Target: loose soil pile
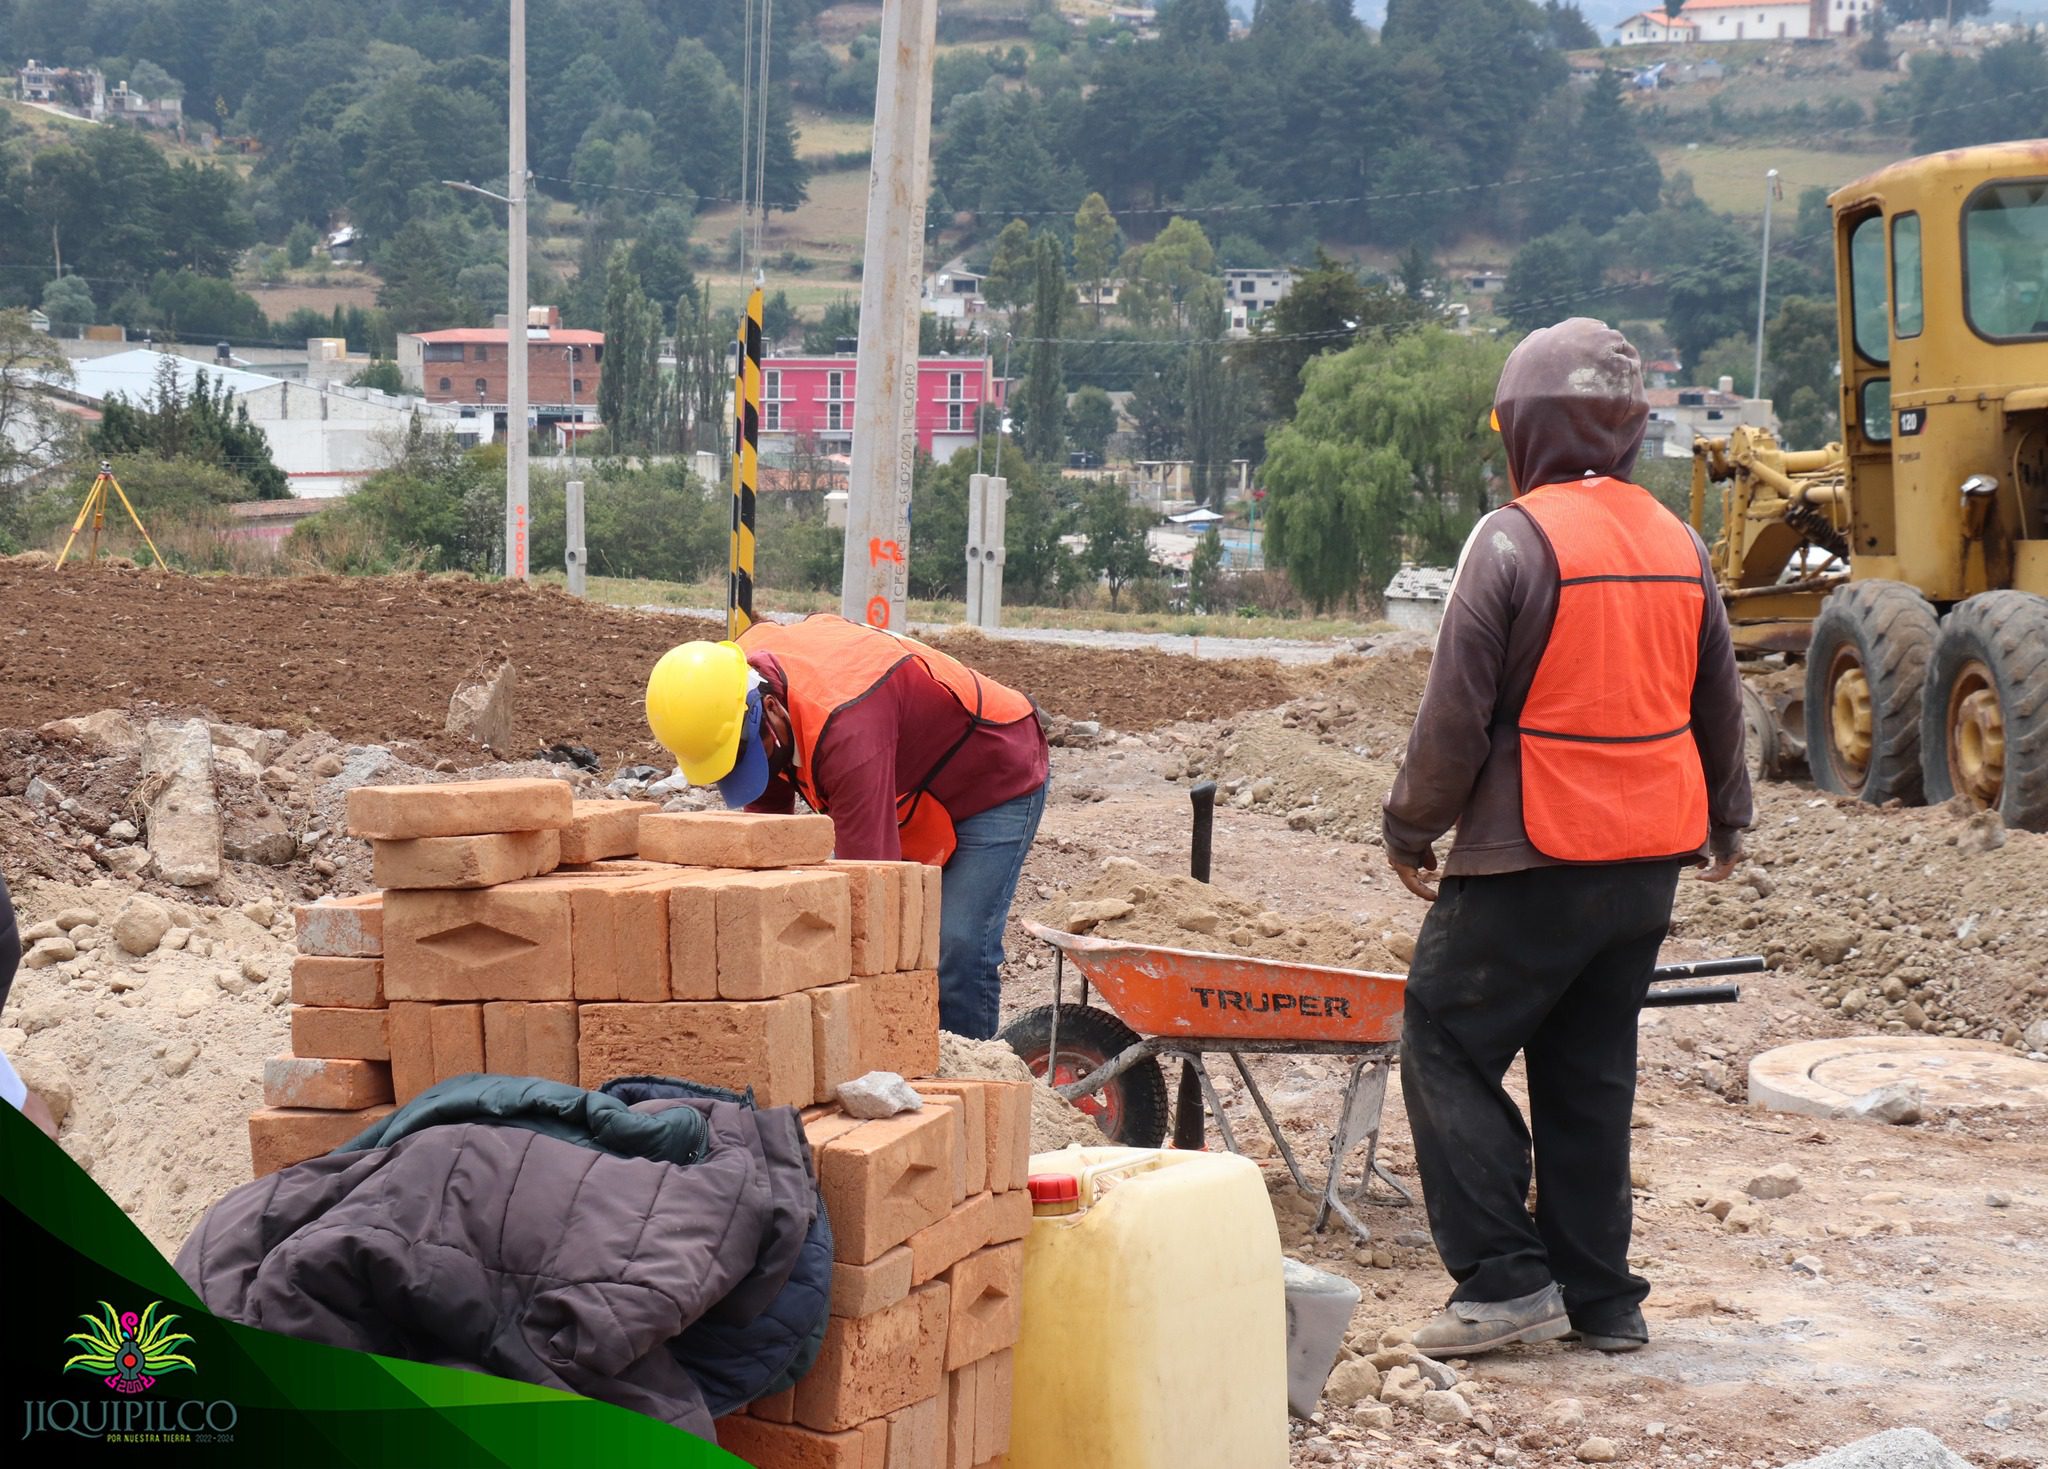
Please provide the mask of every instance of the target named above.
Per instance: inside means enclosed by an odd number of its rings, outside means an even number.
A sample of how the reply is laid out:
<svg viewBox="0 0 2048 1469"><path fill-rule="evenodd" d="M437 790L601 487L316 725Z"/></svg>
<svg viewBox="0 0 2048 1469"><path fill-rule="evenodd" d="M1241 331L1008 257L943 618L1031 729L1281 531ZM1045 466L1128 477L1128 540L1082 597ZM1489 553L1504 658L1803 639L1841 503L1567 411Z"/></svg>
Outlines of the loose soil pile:
<svg viewBox="0 0 2048 1469"><path fill-rule="evenodd" d="M1156 871L1126 858L1110 858L1093 884L1046 909L1038 920L1050 927L1131 943L1216 952L1350 969L1399 972L1404 966L1393 950L1413 950L1405 937L1387 925L1330 914L1286 916L1214 886Z"/></svg>
<svg viewBox="0 0 2048 1469"><path fill-rule="evenodd" d="M1046 712L1070 719L1098 721L1111 730L1140 733L1181 721L1206 721L1279 704L1295 695L1308 675L1265 659L1206 660L1153 650L1114 650L989 637L961 631L936 640L935 645L990 676L1033 697Z"/></svg>
<svg viewBox="0 0 2048 1469"><path fill-rule="evenodd" d="M941 1030L939 1077L951 1079L1032 1082L1031 1150L1035 1154L1072 1146L1104 1146L1107 1141L1093 1120L1045 1086L1037 1084L1022 1059L1001 1040L979 1041Z"/></svg>

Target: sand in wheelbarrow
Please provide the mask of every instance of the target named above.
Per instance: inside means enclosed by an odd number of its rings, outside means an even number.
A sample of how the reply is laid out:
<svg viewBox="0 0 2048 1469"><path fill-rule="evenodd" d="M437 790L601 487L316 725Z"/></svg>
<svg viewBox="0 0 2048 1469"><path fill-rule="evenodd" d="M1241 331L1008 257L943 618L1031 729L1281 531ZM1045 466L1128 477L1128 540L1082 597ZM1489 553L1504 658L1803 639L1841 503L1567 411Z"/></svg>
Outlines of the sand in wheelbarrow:
<svg viewBox="0 0 2048 1469"><path fill-rule="evenodd" d="M1109 1144L1093 1120L1046 1087L1037 1083L1021 1058L1002 1040L976 1040L941 1031L939 1075L946 1079L1032 1081L1031 1151L1035 1154L1070 1146L1105 1146Z"/></svg>
<svg viewBox="0 0 2048 1469"><path fill-rule="evenodd" d="M1127 858L1110 858L1092 883L1042 911L1037 919L1046 926L1123 942L1223 953L1333 967L1402 973L1413 941L1392 924L1335 914L1291 915L1274 912L1218 886L1148 868Z"/></svg>

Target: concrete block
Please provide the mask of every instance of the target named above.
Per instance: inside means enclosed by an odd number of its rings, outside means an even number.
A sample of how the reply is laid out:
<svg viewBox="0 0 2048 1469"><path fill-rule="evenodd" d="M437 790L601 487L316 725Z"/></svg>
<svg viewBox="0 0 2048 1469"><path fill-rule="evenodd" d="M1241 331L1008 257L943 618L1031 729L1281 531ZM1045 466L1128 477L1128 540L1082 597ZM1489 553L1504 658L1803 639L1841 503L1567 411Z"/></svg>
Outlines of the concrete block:
<svg viewBox="0 0 2048 1469"><path fill-rule="evenodd" d="M897 1246L865 1265L836 1261L833 1266L829 1314L853 1317L864 1316L893 1305L907 1296L912 1288L913 1260L909 1246Z"/></svg>
<svg viewBox="0 0 2048 1469"><path fill-rule="evenodd" d="M926 1098L951 1098L960 1102L963 1133L963 1156L961 1186L963 1197L982 1192L988 1187L989 1135L987 1087L985 1083L965 1080L916 1081L913 1088Z"/></svg>
<svg viewBox="0 0 2048 1469"><path fill-rule="evenodd" d="M643 859L691 866L736 869L769 869L814 865L827 861L832 855L833 827L829 817L814 815L767 815L738 812L691 812L644 815L639 826L639 854Z"/></svg>
<svg viewBox="0 0 2048 1469"><path fill-rule="evenodd" d="M384 889L470 889L494 886L551 872L559 863L560 835L552 830L373 841L373 879Z"/></svg>
<svg viewBox="0 0 2048 1469"><path fill-rule="evenodd" d="M375 958L302 955L294 959L291 976L291 1000L298 1005L366 1009L381 1008L385 1003L382 960Z"/></svg>
<svg viewBox="0 0 2048 1469"><path fill-rule="evenodd" d="M340 958L374 958L382 955L382 893L373 893L294 906L297 950L300 954Z"/></svg>
<svg viewBox="0 0 2048 1469"><path fill-rule="evenodd" d="M1001 1459L1008 1451L1014 1389L1014 1350L1006 1348L984 1358L977 1364L976 1419L974 1462L978 1465Z"/></svg>
<svg viewBox="0 0 2048 1469"><path fill-rule="evenodd" d="M640 1074L667 1075L737 1090L752 1087L759 1106L803 1106L811 1100L814 1082L809 998L795 994L771 1000L734 1002L594 1003L580 1007L578 1037L580 1085L594 1089L617 1076Z"/></svg>
<svg viewBox="0 0 2048 1469"><path fill-rule="evenodd" d="M430 1023L435 1081L485 1071L485 1059L482 1004L438 1004L430 1008Z"/></svg>
<svg viewBox="0 0 2048 1469"><path fill-rule="evenodd" d="M835 1235L835 1259L866 1265L950 1212L953 1195L952 1176L958 1120L952 1109L935 1107L857 1126L814 1146L818 1150L819 1180Z"/></svg>
<svg viewBox="0 0 2048 1469"><path fill-rule="evenodd" d="M953 1302L945 1357L948 1371L1015 1345L1021 1326L1021 1283L1024 1249L1021 1242L984 1248L955 1264L943 1278Z"/></svg>
<svg viewBox="0 0 2048 1469"><path fill-rule="evenodd" d="M858 982L869 991L872 1028L862 1049L869 1068L892 1071L908 1079L928 1077L938 1069L938 978L935 971L924 970L869 977Z"/></svg>
<svg viewBox="0 0 2048 1469"><path fill-rule="evenodd" d="M580 800L572 802L570 823L561 832L561 862L584 864L632 856L638 851L638 834L640 817L660 811L659 803L643 801Z"/></svg>
<svg viewBox="0 0 2048 1469"><path fill-rule="evenodd" d="M839 1431L937 1397L942 1389L946 1340L947 1286L934 1281L892 1306L860 1318L831 1317L817 1362L796 1385L794 1411L796 1423L823 1432Z"/></svg>
<svg viewBox="0 0 2048 1469"><path fill-rule="evenodd" d="M346 819L351 835L376 840L398 840L565 828L573 817L573 799L570 785L564 780L543 778L488 780L404 786L362 786L347 792Z"/></svg>
<svg viewBox="0 0 2048 1469"><path fill-rule="evenodd" d="M791 1424L766 1421L749 1413L720 1419L715 1426L719 1446L754 1469L887 1469L887 1421L868 1422L842 1432L822 1433Z"/></svg>
<svg viewBox="0 0 2048 1469"><path fill-rule="evenodd" d="M889 1433L885 1463L886 1469L930 1469L944 1462L947 1444L947 1403L942 1384L940 1393L898 1410L888 1416Z"/></svg>
<svg viewBox="0 0 2048 1469"><path fill-rule="evenodd" d="M383 1009L368 1009L294 1006L291 1017L292 1050L294 1055L310 1058L345 1059L383 1061L391 1059Z"/></svg>
<svg viewBox="0 0 2048 1469"><path fill-rule="evenodd" d="M813 1100L821 1104L833 1101L839 1083L852 1080L873 1069L866 1065L862 1042L872 1029L870 1013L871 997L859 983L844 983L810 990L814 1079Z"/></svg>
<svg viewBox="0 0 2048 1469"><path fill-rule="evenodd" d="M485 1069L495 1074L538 1077L577 1086L580 1078L577 1048L577 1005L566 1002L493 1002L483 1005Z"/></svg>
<svg viewBox="0 0 2048 1469"><path fill-rule="evenodd" d="M253 1177L260 1178L301 1161L330 1152L394 1110L390 1105L379 1105L351 1112L307 1109L266 1107L250 1115L249 1126Z"/></svg>
<svg viewBox="0 0 2048 1469"><path fill-rule="evenodd" d="M474 891L411 890L387 893L385 907L385 995L391 1001L567 1000L573 998L570 893L557 879L542 878L528 882Z"/></svg>
<svg viewBox="0 0 2048 1469"><path fill-rule="evenodd" d="M717 983L721 999L761 999L845 981L851 976L848 891L845 877L835 873L774 871L730 874L716 886Z"/></svg>
<svg viewBox="0 0 2048 1469"><path fill-rule="evenodd" d="M900 967L936 970L939 961L943 871L940 867L925 865L920 868L923 884L921 940L916 963L912 964L906 956L900 960Z"/></svg>
<svg viewBox="0 0 2048 1469"><path fill-rule="evenodd" d="M391 1067L395 1098L399 1104L406 1103L433 1085L436 1079L431 1013L435 1007L428 1003L402 1001L393 1003L388 1010Z"/></svg>
<svg viewBox="0 0 2048 1469"><path fill-rule="evenodd" d="M266 1059L263 1076L265 1107L352 1111L393 1101L389 1063L349 1059L310 1058L287 1055Z"/></svg>
<svg viewBox="0 0 2048 1469"><path fill-rule="evenodd" d="M962 1260L990 1243L996 1215L995 1204L999 1196L984 1192L974 1195L939 1220L912 1235L908 1243L912 1258L912 1285L917 1286L936 1278Z"/></svg>

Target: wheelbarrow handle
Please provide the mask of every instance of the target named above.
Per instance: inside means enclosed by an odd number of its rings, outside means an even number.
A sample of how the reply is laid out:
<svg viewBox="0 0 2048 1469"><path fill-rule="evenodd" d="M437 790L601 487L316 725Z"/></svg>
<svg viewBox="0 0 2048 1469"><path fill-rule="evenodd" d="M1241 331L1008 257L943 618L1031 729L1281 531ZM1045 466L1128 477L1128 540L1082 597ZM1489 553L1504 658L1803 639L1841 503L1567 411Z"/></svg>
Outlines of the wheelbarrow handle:
<svg viewBox="0 0 2048 1469"><path fill-rule="evenodd" d="M1705 1004L1736 1003L1740 996L1740 986L1729 984L1672 988L1663 990L1651 989L1643 1002L1644 1008L1671 1007Z"/></svg>
<svg viewBox="0 0 2048 1469"><path fill-rule="evenodd" d="M1748 956L1717 958L1660 965L1653 972L1653 981L1720 977L1767 972L1770 966L1763 956Z"/></svg>

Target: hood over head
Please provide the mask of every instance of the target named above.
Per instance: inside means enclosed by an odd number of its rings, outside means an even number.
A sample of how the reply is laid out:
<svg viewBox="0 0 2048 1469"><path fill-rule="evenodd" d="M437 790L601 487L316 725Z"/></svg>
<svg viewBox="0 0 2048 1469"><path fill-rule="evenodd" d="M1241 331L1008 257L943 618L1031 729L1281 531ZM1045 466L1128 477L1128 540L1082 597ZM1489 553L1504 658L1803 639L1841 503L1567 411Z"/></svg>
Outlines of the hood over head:
<svg viewBox="0 0 2048 1469"><path fill-rule="evenodd" d="M1525 493L1539 486L1593 476L1628 480L1641 445L1648 414L1639 355L1623 334L1591 318L1572 318L1529 334L1510 354L1496 390L1495 407L1515 494Z"/></svg>

